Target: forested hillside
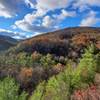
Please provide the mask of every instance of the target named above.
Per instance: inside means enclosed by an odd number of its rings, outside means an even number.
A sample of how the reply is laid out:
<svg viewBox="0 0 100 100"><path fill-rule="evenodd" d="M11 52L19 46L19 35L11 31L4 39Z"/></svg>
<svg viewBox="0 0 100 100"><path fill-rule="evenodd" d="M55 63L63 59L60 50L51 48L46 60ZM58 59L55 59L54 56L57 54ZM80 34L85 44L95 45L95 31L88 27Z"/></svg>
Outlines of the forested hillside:
<svg viewBox="0 0 100 100"><path fill-rule="evenodd" d="M88 28L82 27L84 28L69 28L49 33L45 33L45 34L33 37L29 39L24 40L18 43L16 46L12 47L8 50L0 55L0 100L100 100L100 29L98 28Z"/></svg>

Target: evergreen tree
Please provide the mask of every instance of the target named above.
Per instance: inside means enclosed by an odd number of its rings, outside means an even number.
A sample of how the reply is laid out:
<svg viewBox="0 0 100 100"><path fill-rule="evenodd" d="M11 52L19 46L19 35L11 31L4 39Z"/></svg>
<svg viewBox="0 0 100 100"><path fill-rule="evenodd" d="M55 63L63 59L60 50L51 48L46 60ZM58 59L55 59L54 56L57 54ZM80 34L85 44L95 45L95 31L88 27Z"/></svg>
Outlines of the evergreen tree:
<svg viewBox="0 0 100 100"><path fill-rule="evenodd" d="M27 97L26 93L23 92L21 95L18 95L18 91L19 87L17 83L16 85L16 81L15 83L14 79L8 77L4 79L5 80L0 81L0 100L26 100L26 95Z"/></svg>
<svg viewBox="0 0 100 100"><path fill-rule="evenodd" d="M42 100L42 97L44 94L46 83L47 82L44 82L40 83L38 87L36 89L33 94L30 98L30 100Z"/></svg>

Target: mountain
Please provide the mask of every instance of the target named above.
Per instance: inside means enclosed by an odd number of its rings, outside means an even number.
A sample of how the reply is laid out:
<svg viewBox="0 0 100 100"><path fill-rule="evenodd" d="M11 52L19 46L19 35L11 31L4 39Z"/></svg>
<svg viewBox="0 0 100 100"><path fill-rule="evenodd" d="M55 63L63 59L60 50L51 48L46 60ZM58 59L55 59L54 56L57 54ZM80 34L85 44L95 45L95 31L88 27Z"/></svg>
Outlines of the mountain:
<svg viewBox="0 0 100 100"><path fill-rule="evenodd" d="M0 35L0 51L6 50L11 47L17 44L17 40L12 38L8 36Z"/></svg>
<svg viewBox="0 0 100 100"><path fill-rule="evenodd" d="M32 52L36 51L42 54L46 54L48 53L58 56L66 56L70 58L73 58L74 56L75 59L78 58L83 51L83 48L90 44L91 42L94 43L97 48L100 49L100 28L84 27L77 27L73 28L68 28L52 32L47 33L33 37L20 42L15 48L12 49L14 50L9 52L13 52L17 53L22 52L24 52L22 51L29 53L34 53Z"/></svg>
<svg viewBox="0 0 100 100"><path fill-rule="evenodd" d="M19 88L18 92L23 93L21 92L25 91L29 94L27 99L34 100L39 100L38 98L42 99L43 100L48 100L48 98L51 100L80 100L78 99L85 100L99 100L100 94L100 41L100 28L82 27L78 27L80 28L68 28L52 32L47 33L40 35L21 41L19 41L17 45L9 49L4 53L3 52L0 56L0 76L1 78L10 76L14 78L17 83L19 84ZM11 87L11 89L7 88L9 91L16 90L15 89ZM7 78L7 81L4 80L5 83L10 83ZM61 93L65 95L60 95ZM42 92L42 96L41 98L41 94ZM94 47L96 46L97 48Z"/></svg>

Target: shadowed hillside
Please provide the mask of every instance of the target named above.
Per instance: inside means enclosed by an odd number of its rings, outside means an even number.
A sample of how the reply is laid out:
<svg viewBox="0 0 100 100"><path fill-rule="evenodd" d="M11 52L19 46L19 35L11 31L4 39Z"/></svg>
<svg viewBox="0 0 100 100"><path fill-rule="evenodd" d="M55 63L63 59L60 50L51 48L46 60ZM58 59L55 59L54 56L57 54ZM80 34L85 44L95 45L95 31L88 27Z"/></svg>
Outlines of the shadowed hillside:
<svg viewBox="0 0 100 100"><path fill-rule="evenodd" d="M17 40L12 38L8 36L6 36L0 35L0 51L6 50L11 47L16 45L17 44Z"/></svg>
<svg viewBox="0 0 100 100"><path fill-rule="evenodd" d="M100 28L93 28L86 27L82 27L78 28L68 28L53 32L46 33L42 35L36 36L32 38L25 40L21 42L14 48L8 51L16 53L23 52L23 51L29 53L34 53L32 52L36 51L42 54L46 54L48 53L53 54L57 56L68 56L70 58L78 58L83 51L83 48L90 44L90 43L94 43L99 50L100 48Z"/></svg>

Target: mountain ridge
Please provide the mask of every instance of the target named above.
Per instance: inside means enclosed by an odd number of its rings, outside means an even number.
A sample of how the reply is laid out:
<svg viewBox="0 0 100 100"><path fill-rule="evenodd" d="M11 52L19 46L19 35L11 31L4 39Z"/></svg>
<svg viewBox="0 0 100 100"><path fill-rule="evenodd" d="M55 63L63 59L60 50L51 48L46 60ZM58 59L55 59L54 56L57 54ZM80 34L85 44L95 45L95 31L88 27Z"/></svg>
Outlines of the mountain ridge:
<svg viewBox="0 0 100 100"><path fill-rule="evenodd" d="M40 35L24 40L18 43L13 50L8 50L11 52L18 53L23 52L32 53L36 51L42 54L44 54L44 55L49 53L54 55L57 56L66 56L70 58L73 58L74 56L74 59L79 58L79 57L81 53L82 51L83 53L83 48L90 44L91 42L94 43L97 48L100 49L100 28L81 27L77 27L75 28L68 28L52 32L50 32Z"/></svg>
<svg viewBox="0 0 100 100"><path fill-rule="evenodd" d="M0 51L4 51L10 48L11 47L16 45L18 41L16 39L9 37L11 36L0 35Z"/></svg>

